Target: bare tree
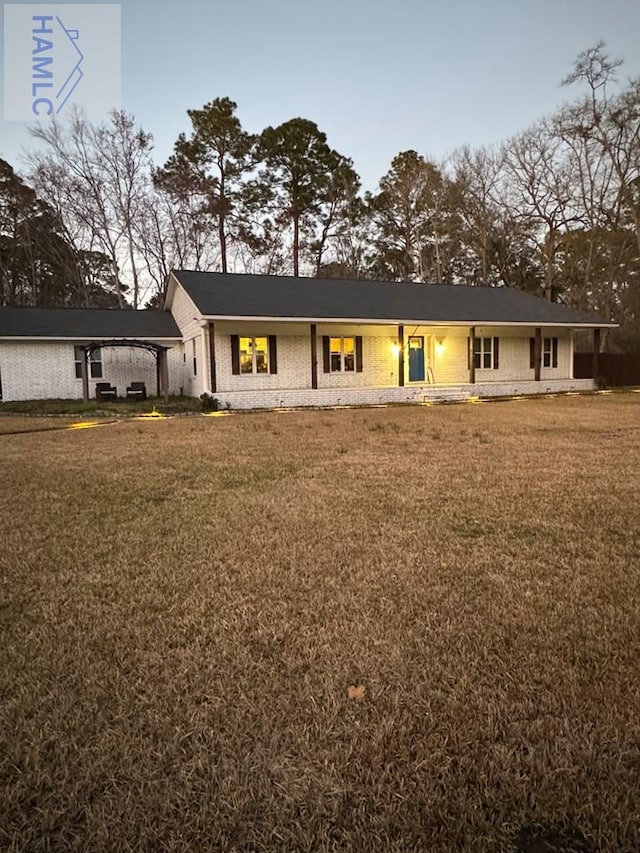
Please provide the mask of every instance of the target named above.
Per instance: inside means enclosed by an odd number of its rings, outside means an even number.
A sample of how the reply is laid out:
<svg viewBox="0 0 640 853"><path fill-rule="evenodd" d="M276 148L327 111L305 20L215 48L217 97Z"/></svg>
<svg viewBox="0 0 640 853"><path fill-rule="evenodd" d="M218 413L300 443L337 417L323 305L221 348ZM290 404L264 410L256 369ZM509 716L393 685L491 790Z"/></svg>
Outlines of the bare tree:
<svg viewBox="0 0 640 853"><path fill-rule="evenodd" d="M638 248L640 255L640 205L638 197L637 186L640 181L640 78L630 81L626 88L612 96L609 91L611 85L617 81L616 71L622 64L621 60L611 58L605 53L605 43L601 41L579 55L570 74L564 79L563 84L587 83L588 91L584 98L575 105L572 114L576 129L586 138L592 141L592 148L599 148L608 158L618 181L619 202L624 205L633 224Z"/></svg>
<svg viewBox="0 0 640 853"><path fill-rule="evenodd" d="M131 277L133 306L138 307L146 289L140 275L144 263L140 257L137 236L139 221L143 214L151 175L151 136L135 126L133 117L121 112L112 112L109 123L96 126L84 121L82 115L76 111L67 125L54 121L31 130L33 137L45 144L44 150L30 154L31 179L39 193L53 208L67 226L68 232L74 234L77 247L89 251L98 250L109 257L116 274L116 289L119 306L125 306L125 287L121 280L123 273Z"/></svg>
<svg viewBox="0 0 640 853"><path fill-rule="evenodd" d="M503 167L502 153L500 149L480 148L474 151L467 145L453 153L450 163L458 194L458 210L461 232L461 251L471 257L463 272L464 283L491 285L503 283L504 264L500 264L502 246L506 244L507 235L511 236L514 230L508 209L502 199L501 171Z"/></svg>
<svg viewBox="0 0 640 853"><path fill-rule="evenodd" d="M556 257L565 232L574 224L581 221L575 197L575 175L576 165L548 121L542 121L531 129L513 138L505 144L503 151L505 172L508 182L507 203L514 216L530 228L530 233L540 257L544 274L543 291L545 298L550 300L557 297L560 284L557 275Z"/></svg>

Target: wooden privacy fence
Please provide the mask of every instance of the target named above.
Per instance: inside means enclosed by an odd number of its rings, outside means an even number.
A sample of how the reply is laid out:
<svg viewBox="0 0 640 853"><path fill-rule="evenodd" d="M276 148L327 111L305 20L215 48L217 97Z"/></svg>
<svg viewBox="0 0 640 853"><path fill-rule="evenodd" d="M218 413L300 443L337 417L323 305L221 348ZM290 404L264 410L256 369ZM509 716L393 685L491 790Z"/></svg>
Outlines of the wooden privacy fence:
<svg viewBox="0 0 640 853"><path fill-rule="evenodd" d="M575 379L588 378L596 378L601 385L615 387L640 385L640 353L625 353L621 354L599 353L598 362L598 377L593 377L593 353L574 353L574 375Z"/></svg>

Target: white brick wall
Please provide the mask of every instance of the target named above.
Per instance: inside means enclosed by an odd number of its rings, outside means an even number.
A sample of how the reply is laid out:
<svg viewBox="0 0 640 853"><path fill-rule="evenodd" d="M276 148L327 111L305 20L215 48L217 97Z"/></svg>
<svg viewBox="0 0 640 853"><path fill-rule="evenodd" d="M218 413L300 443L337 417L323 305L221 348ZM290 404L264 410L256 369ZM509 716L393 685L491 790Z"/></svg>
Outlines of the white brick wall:
<svg viewBox="0 0 640 853"><path fill-rule="evenodd" d="M476 369L476 382L498 382L533 379L534 372L530 365L529 339L534 335L533 329L476 327L476 337L499 337L499 366L498 370L488 369ZM432 361L435 384L458 384L468 382L468 330L461 328L442 328L435 331L431 328L421 327L417 334L434 335L434 339L442 340L443 350L441 356L434 352ZM573 354L571 334L569 330L543 330L544 337L558 337L558 368L541 368L541 380L554 380L571 378Z"/></svg>
<svg viewBox="0 0 640 853"><path fill-rule="evenodd" d="M374 386L397 386L398 368L398 357L394 353L392 348L397 339L397 335L393 333L382 336L372 336L368 334L366 328L360 328L355 334L362 335L363 357L363 370L359 373L323 373L323 350L322 338L324 334L332 335L323 329L318 334L317 348L318 370L318 388L333 388L337 389L352 388L364 388ZM340 336L348 336L344 331Z"/></svg>
<svg viewBox="0 0 640 853"><path fill-rule="evenodd" d="M44 343L23 342L10 343L0 342L0 373L4 401L56 398L71 399L82 397L82 386L80 381L79 392L75 375L74 349L73 344L50 342Z"/></svg>
<svg viewBox="0 0 640 853"><path fill-rule="evenodd" d="M231 363L231 335L216 335L216 363L217 385L219 391L252 391L286 389L298 389L311 388L310 339L299 336L277 336L277 374L233 375Z"/></svg>
<svg viewBox="0 0 640 853"><path fill-rule="evenodd" d="M311 348L310 335L276 335L278 374L248 375L233 375L231 371L231 335L216 333L215 339L217 391L243 391L311 388ZM318 333L317 354L318 388L339 388L366 387L397 384L397 360L392 351L393 337L363 336L363 372L324 373L323 364L322 334ZM237 334L249 334L240 324ZM269 329L262 334L268 334Z"/></svg>
<svg viewBox="0 0 640 853"><path fill-rule="evenodd" d="M215 324L215 350L217 387L218 391L250 391L262 389L298 389L311 388L311 341L309 324L270 324L255 322L242 322L234 323L228 321ZM397 384L397 357L393 355L392 345L396 337L389 327L342 326L317 326L317 360L318 384L320 388L366 387ZM231 334L243 336L263 336L276 334L278 374L234 376L231 371ZM359 335L363 337L363 372L324 374L322 340L324 335L354 336ZM209 350L208 328L205 335L207 359Z"/></svg>
<svg viewBox="0 0 640 853"><path fill-rule="evenodd" d="M463 385L400 387L300 390L224 392L215 395L222 405L241 410L265 408L294 407L315 407L349 405L383 405L389 403L420 403L432 401L449 401L464 400L474 397L492 397L587 391L594 390L593 379L574 380L562 379L545 382L526 381L518 382L494 382L474 385Z"/></svg>
<svg viewBox="0 0 640 853"><path fill-rule="evenodd" d="M442 341L442 351L440 355L433 346L430 363L435 384L454 384L465 383L469 381L468 359L468 330L457 328L441 328L435 329L422 327L416 334L432 335L433 344L437 341ZM408 383L408 355L405 360L406 380Z"/></svg>
<svg viewBox="0 0 640 853"><path fill-rule="evenodd" d="M169 307L183 337L182 365L178 387L183 389L183 393L188 396L200 396L206 388L210 387L210 379L208 373L208 339L205 347L205 333L198 309L183 288L174 278L172 284L175 288L172 293ZM193 370L193 356L192 343L195 339L196 344L197 376ZM203 357L207 354L206 361Z"/></svg>
<svg viewBox="0 0 640 853"><path fill-rule="evenodd" d="M0 345L0 373L4 401L46 399L83 399L82 380L75 377L74 342L13 342L9 343L2 341ZM103 379L89 379L90 397L95 397L95 384L99 381L107 381L116 386L119 396L125 396L127 386L133 381L145 381L148 394L155 395L157 387L155 357L149 352L135 348L105 347L102 351ZM182 375L181 348L179 342L157 341L171 347L168 352L168 361L170 393L178 394Z"/></svg>
<svg viewBox="0 0 640 853"><path fill-rule="evenodd" d="M103 380L90 380L90 395L95 396L95 381L108 381L117 387L119 396L125 396L127 386L133 381L140 381L145 382L148 395L156 396L157 390L156 357L150 352L134 347L112 348L107 347L102 350L103 368ZM166 342L170 346L167 355L170 394L179 394L182 375L182 348L178 341L172 345ZM80 386L80 397L83 392ZM77 380L81 386L81 380Z"/></svg>

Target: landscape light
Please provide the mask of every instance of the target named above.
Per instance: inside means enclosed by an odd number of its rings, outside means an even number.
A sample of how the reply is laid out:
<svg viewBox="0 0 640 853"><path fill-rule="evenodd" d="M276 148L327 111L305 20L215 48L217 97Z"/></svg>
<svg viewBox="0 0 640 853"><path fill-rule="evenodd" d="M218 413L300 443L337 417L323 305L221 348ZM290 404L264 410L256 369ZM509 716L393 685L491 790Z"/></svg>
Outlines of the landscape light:
<svg viewBox="0 0 640 853"><path fill-rule="evenodd" d="M160 420L167 419L167 416L161 413L157 412L154 407L151 413L144 413L140 415L135 418L137 420L146 420L144 421L153 420Z"/></svg>

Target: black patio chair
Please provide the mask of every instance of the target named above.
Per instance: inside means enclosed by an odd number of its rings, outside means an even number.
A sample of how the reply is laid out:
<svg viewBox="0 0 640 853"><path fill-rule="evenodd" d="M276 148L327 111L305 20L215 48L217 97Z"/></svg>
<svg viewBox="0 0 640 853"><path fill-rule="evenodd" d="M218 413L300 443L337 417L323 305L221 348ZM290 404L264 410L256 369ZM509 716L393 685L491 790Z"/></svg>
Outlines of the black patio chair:
<svg viewBox="0 0 640 853"><path fill-rule="evenodd" d="M112 400L117 398L117 391L116 387L107 382L96 383L96 400L102 401L107 400Z"/></svg>
<svg viewBox="0 0 640 853"><path fill-rule="evenodd" d="M146 387L144 382L132 382L127 388L126 395L127 399L146 399L147 397Z"/></svg>

